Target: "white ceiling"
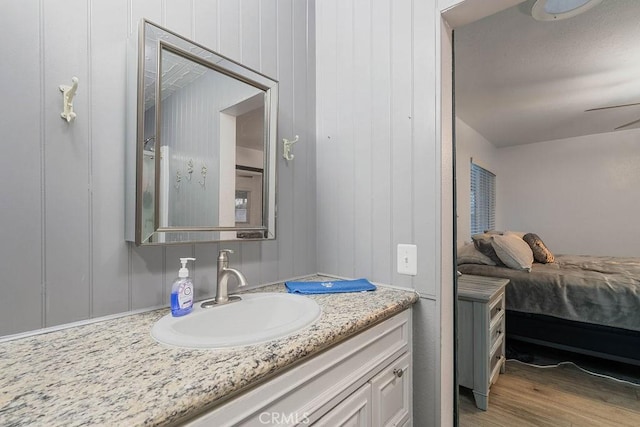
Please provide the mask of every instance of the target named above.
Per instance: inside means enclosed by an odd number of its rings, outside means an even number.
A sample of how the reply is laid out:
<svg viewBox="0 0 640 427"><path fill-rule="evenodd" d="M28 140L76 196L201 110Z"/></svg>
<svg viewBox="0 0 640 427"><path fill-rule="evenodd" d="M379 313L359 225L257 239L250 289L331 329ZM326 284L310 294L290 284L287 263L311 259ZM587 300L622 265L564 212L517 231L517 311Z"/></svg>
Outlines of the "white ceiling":
<svg viewBox="0 0 640 427"><path fill-rule="evenodd" d="M591 108L640 102L640 0L607 0L581 15L561 21L541 22L534 20L530 14L534 1L530 0L480 20L456 29L454 34L456 115L498 147L524 144L613 131L617 127L640 118L640 105L589 112L584 111ZM640 123L623 129L639 128Z"/></svg>

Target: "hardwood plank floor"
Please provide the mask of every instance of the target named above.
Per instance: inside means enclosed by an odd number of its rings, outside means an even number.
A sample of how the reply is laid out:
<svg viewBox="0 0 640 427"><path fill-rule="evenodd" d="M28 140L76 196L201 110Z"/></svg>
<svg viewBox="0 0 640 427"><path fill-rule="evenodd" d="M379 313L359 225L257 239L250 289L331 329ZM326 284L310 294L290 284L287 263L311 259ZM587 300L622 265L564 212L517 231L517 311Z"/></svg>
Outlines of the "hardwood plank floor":
<svg viewBox="0 0 640 427"><path fill-rule="evenodd" d="M499 380L491 387L488 412L476 408L472 392L464 388L460 388L459 418L461 427L492 426L547 426L551 427L570 426L640 426L640 388L603 378L592 376L571 365L563 365L551 368L536 368L514 361L507 361L505 374L500 375Z"/></svg>

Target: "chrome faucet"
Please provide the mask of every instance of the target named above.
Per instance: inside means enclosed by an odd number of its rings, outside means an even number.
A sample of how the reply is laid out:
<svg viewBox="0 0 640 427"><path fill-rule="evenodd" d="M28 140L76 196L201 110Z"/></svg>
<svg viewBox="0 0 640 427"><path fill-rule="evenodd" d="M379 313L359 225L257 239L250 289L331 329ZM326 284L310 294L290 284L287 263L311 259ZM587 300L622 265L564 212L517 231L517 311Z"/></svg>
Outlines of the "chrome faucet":
<svg viewBox="0 0 640 427"><path fill-rule="evenodd" d="M219 251L217 262L217 280L216 295L214 300L206 301L200 305L204 308L211 307L217 305L221 305L240 300L241 298L237 296L228 296L228 280L230 276L235 276L238 281L239 287L243 287L247 285L247 281L244 275L239 271L233 268L228 268L229 262L228 253L233 253L233 251L228 249L224 249Z"/></svg>

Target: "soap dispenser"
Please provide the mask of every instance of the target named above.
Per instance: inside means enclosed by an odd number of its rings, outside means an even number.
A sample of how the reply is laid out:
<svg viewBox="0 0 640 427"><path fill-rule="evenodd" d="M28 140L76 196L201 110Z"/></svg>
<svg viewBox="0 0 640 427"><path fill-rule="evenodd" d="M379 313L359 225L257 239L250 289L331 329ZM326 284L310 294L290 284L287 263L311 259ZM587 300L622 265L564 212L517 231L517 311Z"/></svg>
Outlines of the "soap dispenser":
<svg viewBox="0 0 640 427"><path fill-rule="evenodd" d="M171 293L171 314L175 317L183 316L191 312L193 307L194 291L193 281L189 276L189 271L186 267L188 261L195 261L195 258L179 258L182 266L179 271L178 276L173 283Z"/></svg>

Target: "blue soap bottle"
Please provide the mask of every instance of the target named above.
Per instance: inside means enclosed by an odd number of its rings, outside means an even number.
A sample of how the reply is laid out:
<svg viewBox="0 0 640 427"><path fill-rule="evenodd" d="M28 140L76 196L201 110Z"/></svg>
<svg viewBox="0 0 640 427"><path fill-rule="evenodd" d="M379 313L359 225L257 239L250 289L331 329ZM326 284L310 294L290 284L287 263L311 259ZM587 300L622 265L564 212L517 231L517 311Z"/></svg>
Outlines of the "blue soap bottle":
<svg viewBox="0 0 640 427"><path fill-rule="evenodd" d="M195 258L180 258L182 266L179 271L178 276L173 283L171 293L171 314L175 317L183 316L191 312L193 308L194 290L193 282L189 275L189 271L186 267L188 261L195 261Z"/></svg>

